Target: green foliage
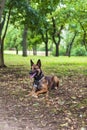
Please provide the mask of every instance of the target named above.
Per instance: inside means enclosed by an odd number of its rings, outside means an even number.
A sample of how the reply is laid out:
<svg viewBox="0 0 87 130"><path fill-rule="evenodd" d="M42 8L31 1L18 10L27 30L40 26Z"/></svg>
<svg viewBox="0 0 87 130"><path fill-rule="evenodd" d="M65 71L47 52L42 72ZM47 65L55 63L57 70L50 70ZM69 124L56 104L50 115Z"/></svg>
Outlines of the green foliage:
<svg viewBox="0 0 87 130"><path fill-rule="evenodd" d="M59 30L62 24L63 25L64 25L63 31L65 31L65 34L63 34L62 33L60 41L61 40L63 39L64 43L64 47L66 47L67 43L72 40L73 35L72 35L76 30L77 34L74 44L74 47L76 47L82 43L83 39L86 41L87 40L87 36L86 35L84 39L84 36L87 32L86 33L87 27L87 17L86 19L87 11L87 0L81 0L65 1L67 0L59 1L60 0L52 1L37 1L39 0L32 1L20 0L22 1L14 0L7 0L6 7L7 12L11 7L11 14L9 27L9 29L12 23L15 29L10 31L12 32L8 32L5 41L5 47L7 48L11 47L10 48L15 46L17 43L20 49L20 42L22 39L22 37L23 27L26 23L29 30L28 41L28 46L32 44L32 45L36 43L42 44L43 40L43 38L39 35L43 34L45 38L46 36L46 30L48 34L48 40L51 40L51 44L52 42L53 29L52 20L52 16L55 20L55 25L56 23L55 31L56 29L55 36L55 40L58 41ZM79 47L74 50L73 51L72 55L85 55L85 50L80 48L80 50ZM65 55L65 49L60 47L59 49L60 55ZM18 37L16 33L15 28L19 28L19 25L21 29L19 33L19 31L17 31L18 35ZM55 53L55 49L53 49L52 54L53 56ZM41 49L42 50L44 49L43 44ZM16 42L14 42L14 39L16 39ZM78 49L78 53L77 51Z"/></svg>
<svg viewBox="0 0 87 130"><path fill-rule="evenodd" d="M72 55L75 56L86 56L87 54L87 53L84 46L79 46L75 48L74 48L72 52Z"/></svg>
<svg viewBox="0 0 87 130"><path fill-rule="evenodd" d="M45 49L44 44L40 44L42 45L38 45L37 50L38 51L45 51Z"/></svg>
<svg viewBox="0 0 87 130"><path fill-rule="evenodd" d="M9 30L8 28L7 34L5 40L5 49L9 49L14 48L17 46L20 50L21 47L21 43L20 45L22 39L21 36L21 34L20 29L14 28L14 26L10 25Z"/></svg>
<svg viewBox="0 0 87 130"><path fill-rule="evenodd" d="M66 51L64 47L60 47L60 50L59 55L61 56L65 56Z"/></svg>

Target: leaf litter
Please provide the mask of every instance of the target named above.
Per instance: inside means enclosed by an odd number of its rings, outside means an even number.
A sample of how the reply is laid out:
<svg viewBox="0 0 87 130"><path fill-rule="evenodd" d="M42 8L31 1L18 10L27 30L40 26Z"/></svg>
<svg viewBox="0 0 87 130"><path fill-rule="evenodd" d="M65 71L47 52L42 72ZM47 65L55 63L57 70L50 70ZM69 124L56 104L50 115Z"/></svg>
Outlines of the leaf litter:
<svg viewBox="0 0 87 130"><path fill-rule="evenodd" d="M2 102L0 109L3 105L5 110L6 116L6 120L8 120L8 124L11 124L12 121L15 121L17 124L17 130L26 130L28 129L33 130L33 128L44 130L86 130L87 128L87 77L81 74L74 75L74 73L70 76L61 76L60 79L60 85L58 89L59 90L54 90L50 91L48 99L44 98L47 96L44 94L40 95L38 99L35 98L28 95L31 90L32 86L32 84L29 78L28 71L29 70L19 68L15 67L17 68L9 68L1 69L0 72L0 95ZM29 125L33 123L33 125Z"/></svg>

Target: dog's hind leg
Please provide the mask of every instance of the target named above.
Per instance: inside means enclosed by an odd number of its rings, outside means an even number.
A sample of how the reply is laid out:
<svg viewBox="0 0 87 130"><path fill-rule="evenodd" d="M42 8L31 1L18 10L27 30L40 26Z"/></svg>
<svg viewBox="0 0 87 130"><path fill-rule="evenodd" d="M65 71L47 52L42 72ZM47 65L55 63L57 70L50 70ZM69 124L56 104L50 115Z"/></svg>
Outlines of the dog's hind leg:
<svg viewBox="0 0 87 130"><path fill-rule="evenodd" d="M53 79L53 84L55 89L57 89L59 86L59 80L57 76L54 76Z"/></svg>

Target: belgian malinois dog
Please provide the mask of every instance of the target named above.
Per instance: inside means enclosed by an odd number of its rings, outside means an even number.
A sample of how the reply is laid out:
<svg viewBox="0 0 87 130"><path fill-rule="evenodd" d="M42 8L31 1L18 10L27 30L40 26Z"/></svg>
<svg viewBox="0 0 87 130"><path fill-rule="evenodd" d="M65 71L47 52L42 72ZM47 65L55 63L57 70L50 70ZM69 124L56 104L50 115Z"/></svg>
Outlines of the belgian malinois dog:
<svg viewBox="0 0 87 130"><path fill-rule="evenodd" d="M29 72L30 78L33 78L34 79L33 84L32 91L30 95L31 95L37 98L39 94L46 93L48 94L49 90L56 88L58 88L59 84L59 80L57 76L44 76L44 75L41 68L41 60L39 59L35 65L34 62L31 60L30 59L31 69Z"/></svg>

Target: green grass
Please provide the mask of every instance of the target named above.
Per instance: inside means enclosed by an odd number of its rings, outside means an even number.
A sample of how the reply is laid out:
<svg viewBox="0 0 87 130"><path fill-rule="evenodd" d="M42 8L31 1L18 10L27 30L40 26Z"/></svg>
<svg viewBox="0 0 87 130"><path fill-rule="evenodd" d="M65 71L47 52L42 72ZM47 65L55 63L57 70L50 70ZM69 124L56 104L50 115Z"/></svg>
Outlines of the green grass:
<svg viewBox="0 0 87 130"><path fill-rule="evenodd" d="M5 55L5 64L10 67L11 66L20 66L18 67L22 66L26 68L24 69L30 69L30 59L31 59L36 63L38 59L41 59L42 63L42 67L45 73L48 74L55 74L59 76L67 75L82 74L87 75L87 57L69 57L71 58L67 57L55 57L49 56L51 57L37 56L32 56L24 57L17 55Z"/></svg>

